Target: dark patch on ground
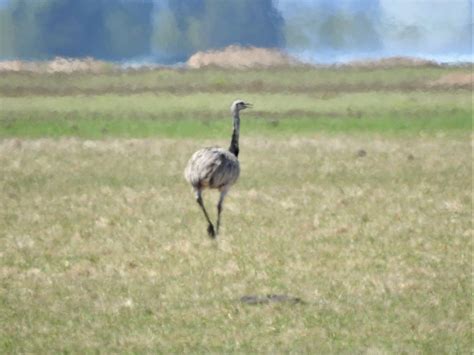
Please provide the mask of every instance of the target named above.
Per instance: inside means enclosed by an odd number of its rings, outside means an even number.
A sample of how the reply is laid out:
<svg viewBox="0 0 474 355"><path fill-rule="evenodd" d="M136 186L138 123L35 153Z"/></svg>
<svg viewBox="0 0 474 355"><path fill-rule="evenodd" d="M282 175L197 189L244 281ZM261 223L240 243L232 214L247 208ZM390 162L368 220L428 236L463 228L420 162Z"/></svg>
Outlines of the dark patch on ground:
<svg viewBox="0 0 474 355"><path fill-rule="evenodd" d="M300 298L286 295L270 294L261 296L259 295L247 295L240 298L240 302L247 304L254 305L263 304L278 303L299 304L303 304L307 303Z"/></svg>

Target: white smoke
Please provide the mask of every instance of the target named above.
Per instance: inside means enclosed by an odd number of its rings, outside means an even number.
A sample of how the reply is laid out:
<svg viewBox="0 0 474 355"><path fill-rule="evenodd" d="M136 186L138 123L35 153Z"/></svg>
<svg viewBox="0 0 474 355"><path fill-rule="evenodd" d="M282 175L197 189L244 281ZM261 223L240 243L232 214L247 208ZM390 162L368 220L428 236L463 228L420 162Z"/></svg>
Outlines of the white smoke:
<svg viewBox="0 0 474 355"><path fill-rule="evenodd" d="M443 62L473 61L472 53L473 43L473 11L472 0L332 0L278 0L278 6L289 26L301 27L301 34L309 39L307 48L297 48L288 43L290 52L297 54L305 60L322 62L333 61L343 61L368 57L378 57L402 55L423 57ZM376 51L366 52L362 49L353 48L349 51L332 51L311 46L316 43L318 34L309 26L297 23L302 14L314 17L314 22L320 21L323 14L317 12L322 6L343 12L365 12L373 21L381 44L380 49ZM377 13L373 13L373 8L377 8Z"/></svg>
<svg viewBox="0 0 474 355"><path fill-rule="evenodd" d="M468 32L472 31L472 8L470 0L380 0L382 15L382 36L386 50L419 50L429 52L438 53L454 51L465 52L470 48L471 44L468 37ZM410 29L417 30L417 40L415 49L411 42L404 42L403 32Z"/></svg>

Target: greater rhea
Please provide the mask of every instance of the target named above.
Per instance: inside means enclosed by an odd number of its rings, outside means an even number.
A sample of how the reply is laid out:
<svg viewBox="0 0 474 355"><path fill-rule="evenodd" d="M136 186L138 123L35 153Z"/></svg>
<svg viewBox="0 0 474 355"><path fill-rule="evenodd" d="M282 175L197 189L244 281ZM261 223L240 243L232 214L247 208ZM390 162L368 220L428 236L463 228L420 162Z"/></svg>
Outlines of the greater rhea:
<svg viewBox="0 0 474 355"><path fill-rule="evenodd" d="M231 108L233 123L233 131L230 146L228 150L218 147L210 147L201 149L195 152L190 159L185 169L184 174L185 178L191 185L194 191L196 200L203 212L208 224L207 230L209 237L216 238L219 232L221 212L222 212L224 198L233 184L237 181L240 173L240 165L238 160L239 148L239 142L240 120L239 112L252 106L252 105L241 100L237 100L232 103ZM202 191L207 188L214 189L218 189L220 193L219 200L217 206L217 218L216 227L215 229L205 208L202 197Z"/></svg>

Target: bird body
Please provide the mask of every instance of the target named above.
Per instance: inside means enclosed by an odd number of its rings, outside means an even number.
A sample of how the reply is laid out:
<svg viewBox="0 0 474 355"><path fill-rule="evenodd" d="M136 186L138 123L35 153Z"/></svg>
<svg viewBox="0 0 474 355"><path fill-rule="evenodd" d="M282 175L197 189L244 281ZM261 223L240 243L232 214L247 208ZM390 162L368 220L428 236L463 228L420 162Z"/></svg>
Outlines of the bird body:
<svg viewBox="0 0 474 355"><path fill-rule="evenodd" d="M185 171L185 178L195 190L208 188L221 190L228 189L236 182L240 174L240 165L236 156L223 148L217 147L209 147L196 151L189 161Z"/></svg>
<svg viewBox="0 0 474 355"><path fill-rule="evenodd" d="M240 165L238 160L239 148L240 119L239 112L251 106L252 105L241 100L235 100L231 107L231 111L233 116L233 131L230 146L228 150L218 147L210 147L201 149L195 152L190 159L185 169L184 174L186 180L192 187L195 193L196 200L201 208L208 223L208 233L211 238L215 238L219 232L220 220L224 198L231 187L238 180L240 173ZM217 208L218 215L215 229L204 206L202 198L202 191L207 188L220 190L220 196Z"/></svg>

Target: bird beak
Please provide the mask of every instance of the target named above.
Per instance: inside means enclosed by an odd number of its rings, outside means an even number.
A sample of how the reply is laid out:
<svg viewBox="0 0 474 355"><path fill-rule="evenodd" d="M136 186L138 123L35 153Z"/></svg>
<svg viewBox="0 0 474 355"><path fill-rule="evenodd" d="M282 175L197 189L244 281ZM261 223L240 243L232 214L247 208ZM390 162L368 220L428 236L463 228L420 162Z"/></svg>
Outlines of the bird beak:
<svg viewBox="0 0 474 355"><path fill-rule="evenodd" d="M245 103L244 106L245 104L245 108L252 108L253 106L253 104L249 103Z"/></svg>

